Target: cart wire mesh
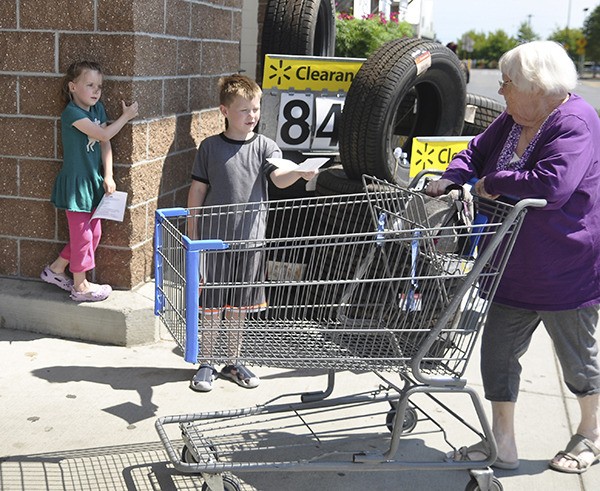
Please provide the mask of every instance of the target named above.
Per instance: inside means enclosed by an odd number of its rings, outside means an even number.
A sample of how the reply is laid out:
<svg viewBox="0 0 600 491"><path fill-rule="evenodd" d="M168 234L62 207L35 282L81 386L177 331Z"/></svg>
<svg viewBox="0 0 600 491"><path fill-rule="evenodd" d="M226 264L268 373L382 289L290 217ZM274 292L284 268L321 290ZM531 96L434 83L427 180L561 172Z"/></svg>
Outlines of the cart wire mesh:
<svg viewBox="0 0 600 491"><path fill-rule="evenodd" d="M184 352L186 361L218 363L235 359L244 364L289 368L312 368L415 372L457 380L462 376L527 208L475 197L473 223L463 225L432 226L429 219L432 206L454 213L447 203L373 178L366 178L366 193L185 209L157 210L155 237L156 313ZM200 239L191 239L187 232L197 229Z"/></svg>

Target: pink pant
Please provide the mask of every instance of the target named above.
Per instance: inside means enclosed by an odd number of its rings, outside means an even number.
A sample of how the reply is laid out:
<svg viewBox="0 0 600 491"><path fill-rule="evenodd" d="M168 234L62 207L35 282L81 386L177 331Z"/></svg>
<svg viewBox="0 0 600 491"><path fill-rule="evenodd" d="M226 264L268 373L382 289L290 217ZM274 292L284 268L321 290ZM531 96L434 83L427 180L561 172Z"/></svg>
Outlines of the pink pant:
<svg viewBox="0 0 600 491"><path fill-rule="evenodd" d="M60 253L60 257L70 262L69 268L72 273L79 273L88 271L95 268L95 253L101 237L101 223L100 219L91 220L92 213L66 211L69 229L69 242Z"/></svg>

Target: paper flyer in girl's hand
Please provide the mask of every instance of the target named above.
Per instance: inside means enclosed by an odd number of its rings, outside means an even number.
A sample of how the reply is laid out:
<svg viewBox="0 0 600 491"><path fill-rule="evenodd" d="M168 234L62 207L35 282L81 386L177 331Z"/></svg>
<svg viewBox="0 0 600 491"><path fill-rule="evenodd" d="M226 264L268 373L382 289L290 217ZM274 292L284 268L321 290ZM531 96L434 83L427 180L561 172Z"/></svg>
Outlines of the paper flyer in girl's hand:
<svg viewBox="0 0 600 491"><path fill-rule="evenodd" d="M116 191L111 194L105 194L95 211L91 219L102 218L116 221L123 221L126 206L127 194L126 192Z"/></svg>

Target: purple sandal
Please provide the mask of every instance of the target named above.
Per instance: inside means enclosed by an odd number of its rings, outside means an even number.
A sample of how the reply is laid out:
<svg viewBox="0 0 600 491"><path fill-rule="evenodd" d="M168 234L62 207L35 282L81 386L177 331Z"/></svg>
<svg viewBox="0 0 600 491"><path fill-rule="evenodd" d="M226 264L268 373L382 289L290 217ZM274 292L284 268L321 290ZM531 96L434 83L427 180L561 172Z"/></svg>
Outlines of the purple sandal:
<svg viewBox="0 0 600 491"><path fill-rule="evenodd" d="M73 280L64 273L54 273L50 268L50 266L46 266L42 272L40 278L47 283L52 284L66 291L71 291L73 287Z"/></svg>
<svg viewBox="0 0 600 491"><path fill-rule="evenodd" d="M90 289L84 292L79 292L72 288L70 298L77 302L86 302L84 301L92 302L105 300L109 296L113 289L107 284L102 285L94 284L90 284Z"/></svg>

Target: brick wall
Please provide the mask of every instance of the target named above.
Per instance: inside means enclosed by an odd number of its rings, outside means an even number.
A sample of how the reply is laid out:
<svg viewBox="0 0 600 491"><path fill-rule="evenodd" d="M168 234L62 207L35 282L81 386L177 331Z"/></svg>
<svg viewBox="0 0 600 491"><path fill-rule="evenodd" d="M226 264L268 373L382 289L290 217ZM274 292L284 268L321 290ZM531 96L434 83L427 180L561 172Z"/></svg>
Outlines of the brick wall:
<svg viewBox="0 0 600 491"><path fill-rule="evenodd" d="M61 166L60 117L62 106L58 93L61 78L67 66L75 59L88 58L100 61L105 71L103 97L110 119L120 116L120 100L139 101L140 116L127 125L112 141L117 188L130 194L124 222L103 221L104 234L96 258L95 280L128 290L151 277L152 271L152 243L154 212L157 207L185 206L190 173L196 147L203 137L221 131L222 121L217 110L216 82L219 76L239 71L242 0L59 0L49 3L45 0L1 0L0 12L0 276L37 278L43 266L53 260L69 238L64 212L55 210L49 199L54 179Z"/></svg>

